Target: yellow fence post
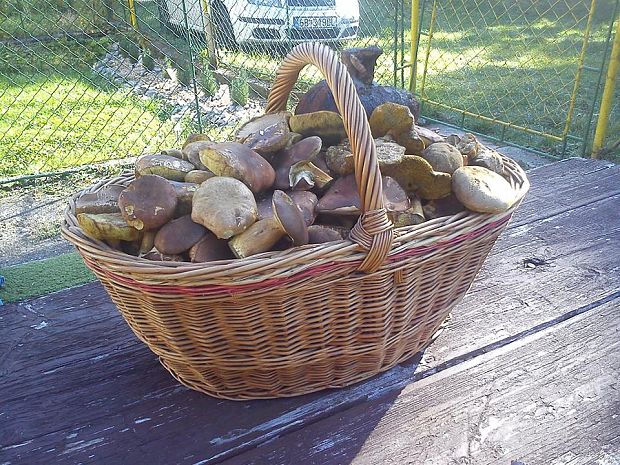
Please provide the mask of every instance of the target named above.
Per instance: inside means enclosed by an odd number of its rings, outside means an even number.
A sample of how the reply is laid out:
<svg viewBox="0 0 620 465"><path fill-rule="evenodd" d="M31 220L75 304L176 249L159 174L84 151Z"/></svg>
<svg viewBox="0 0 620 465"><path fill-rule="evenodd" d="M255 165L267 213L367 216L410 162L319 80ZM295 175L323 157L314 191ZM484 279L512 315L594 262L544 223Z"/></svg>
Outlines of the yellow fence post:
<svg viewBox="0 0 620 465"><path fill-rule="evenodd" d="M409 85L409 89L411 92L415 92L416 84L417 62L417 54L420 36L419 34L420 18L419 0L412 0L411 5L411 19L410 42L410 59L411 65Z"/></svg>
<svg viewBox="0 0 620 465"><path fill-rule="evenodd" d="M138 30L138 25L135 6L134 0L128 0L130 18L130 22L132 26L135 30Z"/></svg>
<svg viewBox="0 0 620 465"><path fill-rule="evenodd" d="M603 148L604 142L607 132L612 103L617 75L620 69L620 18L618 18L615 36L612 49L603 95L602 95L598 119L593 142L592 153L592 158L597 159L602 148Z"/></svg>

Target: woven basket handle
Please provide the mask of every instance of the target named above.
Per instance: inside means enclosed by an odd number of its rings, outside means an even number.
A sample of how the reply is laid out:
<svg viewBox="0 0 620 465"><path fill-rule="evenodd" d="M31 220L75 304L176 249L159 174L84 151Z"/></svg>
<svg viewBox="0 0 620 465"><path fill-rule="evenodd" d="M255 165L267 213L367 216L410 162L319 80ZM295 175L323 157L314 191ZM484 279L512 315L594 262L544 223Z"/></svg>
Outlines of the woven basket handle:
<svg viewBox="0 0 620 465"><path fill-rule="evenodd" d="M268 98L266 112L271 113L286 110L286 104L290 93L298 78L300 71L308 64L314 64L325 77L328 85L332 92L337 108L343 119L345 129L348 136L354 157L355 176L363 213L350 234L350 238L369 252L358 270L369 273L378 269L385 260L391 248L394 237L393 226L384 207L381 175L378 164L375 145L368 122L366 113L358 97L355 86L345 67L339 60L335 52L325 45L314 43L303 43L295 47L284 59L277 73L276 78Z"/></svg>

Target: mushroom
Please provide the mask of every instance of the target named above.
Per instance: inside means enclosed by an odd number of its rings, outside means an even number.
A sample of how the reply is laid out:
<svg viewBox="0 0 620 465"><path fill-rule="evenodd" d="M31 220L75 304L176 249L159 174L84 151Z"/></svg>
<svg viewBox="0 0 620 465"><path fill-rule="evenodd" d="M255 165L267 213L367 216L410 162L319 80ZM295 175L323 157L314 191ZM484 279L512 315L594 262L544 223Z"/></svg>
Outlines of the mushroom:
<svg viewBox="0 0 620 465"><path fill-rule="evenodd" d="M445 137L430 129L420 126L414 125L414 128L417 133L418 137L424 142L424 146L427 147L434 143L441 142L445 142Z"/></svg>
<svg viewBox="0 0 620 465"><path fill-rule="evenodd" d="M301 141L283 150L281 154L274 160L274 166L276 175L274 185L275 189L285 190L291 188L289 176L291 167L296 163L308 160L313 161L320 151L322 144L321 139L317 136L312 136L301 140Z"/></svg>
<svg viewBox="0 0 620 465"><path fill-rule="evenodd" d="M463 155L453 146L444 142L438 142L430 145L423 151L421 155L432 167L436 171L451 174L459 168L463 166Z"/></svg>
<svg viewBox="0 0 620 465"><path fill-rule="evenodd" d="M240 127L235 136L237 141L246 145L260 155L264 155L276 152L286 147L291 136L288 121L291 115L289 112L277 112L255 117Z"/></svg>
<svg viewBox="0 0 620 465"><path fill-rule="evenodd" d="M455 171L452 177L452 188L457 199L470 210L485 213L500 213L506 211L514 204L517 199L516 194L509 182L500 175L486 168L478 166L465 166Z"/></svg>
<svg viewBox="0 0 620 465"><path fill-rule="evenodd" d="M142 233L128 224L120 213L101 213L97 214L87 213L79 213L77 216L78 223L85 234L94 239L105 241L114 248L120 248L120 241L135 241L141 239Z"/></svg>
<svg viewBox="0 0 620 465"><path fill-rule="evenodd" d="M318 189L322 189L334 179L310 161L301 161L291 166L289 174L289 184L293 189L306 190L312 189L316 186Z"/></svg>
<svg viewBox="0 0 620 465"><path fill-rule="evenodd" d="M401 164L393 166L387 166L381 171L385 174L394 178L405 190L409 194L415 194L424 199L438 199L449 195L451 191L451 175L447 173L435 172L432 167L426 160L419 156L413 155L405 155Z"/></svg>
<svg viewBox="0 0 620 465"><path fill-rule="evenodd" d="M193 262L199 263L218 260L234 259L234 256L228 245L228 241L226 240L219 239L213 234L207 231L206 235L199 241L190 248L189 253L190 260Z"/></svg>
<svg viewBox="0 0 620 465"><path fill-rule="evenodd" d="M188 135L188 136L181 149L185 149L189 144L196 142L203 141L209 142L212 140L211 139L208 135L204 134L194 133L192 133Z"/></svg>
<svg viewBox="0 0 620 465"><path fill-rule="evenodd" d="M461 137L457 139L455 146L467 160L464 164L468 164L469 161L477 157L484 148L484 147L472 133L466 133Z"/></svg>
<svg viewBox="0 0 620 465"><path fill-rule="evenodd" d="M194 183L186 182L168 181L175 188L177 199L177 205L174 216L179 217L191 213L193 196L200 184Z"/></svg>
<svg viewBox="0 0 620 465"><path fill-rule="evenodd" d="M289 191L285 192L293 201L298 206L304 217L305 222L309 226L313 223L316 217L316 206L318 203L318 199L316 195L309 191ZM273 197L273 192L257 200L258 218L259 220L272 217L273 215L272 203Z"/></svg>
<svg viewBox="0 0 620 465"><path fill-rule="evenodd" d="M376 107L373 111L369 119L369 123L373 137L377 138L385 135L389 133L393 134L397 134L410 131L414 124L414 118L409 107L391 102L386 102Z"/></svg>
<svg viewBox="0 0 620 465"><path fill-rule="evenodd" d="M242 144L235 142L225 142L223 143L215 144L200 151L200 158L203 164L212 172L218 176L223 176L238 179L248 186L252 192L257 193L266 190L272 186L275 180L275 172L271 166L264 158L248 147Z"/></svg>
<svg viewBox="0 0 620 465"><path fill-rule="evenodd" d="M338 241L343 240L343 236L338 230L333 227L328 226L324 225L312 225L308 227L309 244L316 244L334 241Z"/></svg>
<svg viewBox="0 0 620 465"><path fill-rule="evenodd" d="M119 195L119 205L121 213L129 225L139 230L149 231L159 228L173 217L177 204L177 195L174 187L164 178L154 175L146 175L132 181Z"/></svg>
<svg viewBox="0 0 620 465"><path fill-rule="evenodd" d="M191 142L184 146L182 151L185 159L192 163L195 167L195 169L206 171L209 171L207 167L201 162L200 157L200 151L211 146L215 144L215 142L204 140L198 140L200 141Z"/></svg>
<svg viewBox="0 0 620 465"><path fill-rule="evenodd" d="M312 225L316 217L316 207L318 203L318 199L316 195L309 191L303 191L290 191L286 193L302 212L306 225L308 226Z"/></svg>
<svg viewBox="0 0 620 465"><path fill-rule="evenodd" d="M401 212L391 212L387 215L393 222L395 227L402 227L420 224L425 221L425 218L422 205L420 199L416 197L410 198L411 205L409 209Z"/></svg>
<svg viewBox="0 0 620 465"><path fill-rule="evenodd" d="M226 177L214 177L203 182L194 194L191 217L193 221L203 225L221 239L228 239L243 232L257 220L257 206L253 195L247 186L237 179Z"/></svg>
<svg viewBox="0 0 620 465"><path fill-rule="evenodd" d="M465 210L465 206L458 200L454 194L450 194L449 196L442 198L428 201L423 207L424 216L428 219L433 219L445 216L451 216Z"/></svg>
<svg viewBox="0 0 620 465"><path fill-rule="evenodd" d="M146 155L139 158L135 165L135 169L136 177L147 175L157 175L170 180L183 181L187 173L195 169L194 165L187 161L181 160L175 157L160 154L158 155Z"/></svg>
<svg viewBox="0 0 620 465"><path fill-rule="evenodd" d="M177 149L163 149L159 152L163 155L170 156L183 160L184 160L188 161L185 159L182 151Z"/></svg>
<svg viewBox="0 0 620 465"><path fill-rule="evenodd" d="M361 203L354 175L347 175L347 176L337 179L319 201L316 208L319 213L345 215L361 215ZM409 199L403 190L393 178L386 176L382 176L384 199L384 204L387 211L404 211L408 209L410 205Z"/></svg>
<svg viewBox="0 0 620 465"><path fill-rule="evenodd" d="M424 139L419 135L415 125L408 131L402 132L394 135L395 139L397 143L405 148L405 153L411 155L420 155L425 148L426 147Z"/></svg>
<svg viewBox="0 0 620 465"><path fill-rule="evenodd" d="M293 203L292 199L281 190L276 190L273 195L272 205L273 217L257 221L244 232L229 241L229 246L237 258L243 258L270 250L282 236L287 235L292 241L293 245L303 245L308 243L308 230L302 214L298 207Z"/></svg>
<svg viewBox="0 0 620 465"><path fill-rule="evenodd" d="M327 148L326 161L331 171L341 175L350 174L354 172L354 157L348 140L341 144ZM402 162L403 157L405 153L405 148L398 144L385 138L379 138L375 140L377 162L378 161L380 169L388 165L397 165Z"/></svg>
<svg viewBox="0 0 620 465"><path fill-rule="evenodd" d="M143 255L143 258L154 261L163 261L180 262L185 261L183 255L170 255L164 254L156 250L153 250Z"/></svg>
<svg viewBox="0 0 620 465"><path fill-rule="evenodd" d="M76 214L83 213L111 213L120 212L118 204L118 198L124 187L119 185L109 185L101 188L94 192L87 193L80 196L76 201L75 209Z"/></svg>
<svg viewBox="0 0 620 465"><path fill-rule="evenodd" d="M186 174L184 181L188 183L193 183L200 184L206 180L210 178L216 176L212 172L205 170L192 170Z"/></svg>
<svg viewBox="0 0 620 465"><path fill-rule="evenodd" d="M299 133L306 137L311 136L319 136L326 145L331 145L336 144L343 140L346 136L345 130L341 116L337 113L330 111L316 111L318 112L307 113L294 115L290 117L289 124L291 131Z"/></svg>
<svg viewBox="0 0 620 465"><path fill-rule="evenodd" d="M155 248L160 252L167 255L180 254L186 251L203 238L207 231L205 227L192 221L191 215L186 215L169 222L165 225L161 227L155 236L154 241Z"/></svg>
<svg viewBox="0 0 620 465"><path fill-rule="evenodd" d="M478 166L486 168L498 174L503 174L504 170L504 163L501 156L497 151L483 147L482 148L475 157L469 159L469 164L473 166Z"/></svg>

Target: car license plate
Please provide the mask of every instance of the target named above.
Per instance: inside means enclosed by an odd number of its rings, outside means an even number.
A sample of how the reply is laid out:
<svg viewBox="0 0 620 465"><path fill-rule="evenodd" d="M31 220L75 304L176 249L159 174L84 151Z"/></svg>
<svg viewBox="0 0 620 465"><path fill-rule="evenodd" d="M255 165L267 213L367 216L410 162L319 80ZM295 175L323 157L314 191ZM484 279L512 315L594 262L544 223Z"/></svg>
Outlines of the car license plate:
<svg viewBox="0 0 620 465"><path fill-rule="evenodd" d="M295 17L293 23L294 27L301 28L319 28L334 27L336 24L336 17L328 17L315 16L311 17Z"/></svg>

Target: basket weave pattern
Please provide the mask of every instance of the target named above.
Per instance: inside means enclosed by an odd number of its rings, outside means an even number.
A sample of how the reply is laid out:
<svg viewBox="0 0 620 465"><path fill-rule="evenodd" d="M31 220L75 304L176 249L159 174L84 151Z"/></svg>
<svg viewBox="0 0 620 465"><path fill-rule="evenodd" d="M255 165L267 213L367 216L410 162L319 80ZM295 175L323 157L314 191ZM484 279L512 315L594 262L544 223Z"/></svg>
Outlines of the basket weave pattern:
<svg viewBox="0 0 620 465"><path fill-rule="evenodd" d="M86 192L93 192L109 184L127 185L134 177L127 175L101 182L77 195L67 207L62 234L76 246L91 270L96 274L136 335L158 355L163 365L182 383L201 392L228 399L266 398L299 395L330 387L346 386L384 371L422 349L454 306L467 291L493 245L519 203L506 212L495 215L466 212L395 230L385 222L379 171L365 114L349 115L359 102L350 79L329 48L314 44L302 44L286 58L269 99L268 112L281 109L301 67L312 61L327 75L336 75L329 84L345 96L340 110L356 153L356 172L364 213L351 240L299 247L282 252L269 252L244 259L198 264L149 261L122 253L84 235L75 218L75 199ZM505 158L507 178L521 199L530 186L520 166Z"/></svg>

